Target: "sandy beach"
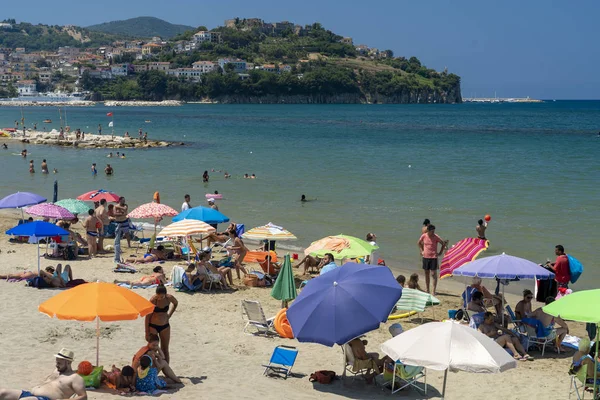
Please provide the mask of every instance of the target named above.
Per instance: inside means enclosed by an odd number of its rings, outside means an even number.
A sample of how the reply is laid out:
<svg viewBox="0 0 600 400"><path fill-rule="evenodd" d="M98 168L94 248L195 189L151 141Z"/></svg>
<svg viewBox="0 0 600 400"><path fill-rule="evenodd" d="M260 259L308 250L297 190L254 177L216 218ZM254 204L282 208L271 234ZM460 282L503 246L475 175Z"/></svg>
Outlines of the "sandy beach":
<svg viewBox="0 0 600 400"><path fill-rule="evenodd" d="M278 399L284 392L287 399L330 398L350 398L363 399L389 397L389 391L380 387L366 384L361 380L337 380L332 385L312 384L307 378L313 371L325 369L342 373L342 355L339 345L331 348L315 344L299 343L295 340L249 336L242 332L245 322L242 317L240 303L244 299L260 300L268 318L280 310L280 302L270 297L270 289L245 287L235 279L236 290L232 292L213 291L209 293L183 294L169 287L169 292L177 298L179 306L171 320L171 366L185 384L183 388L161 395L162 398L186 399L207 398L253 398ZM50 373L54 367L53 355L63 346L75 351L75 367L82 360L95 361L95 324L51 319L36 310L40 303L57 294L58 290L27 288L23 282L13 283L0 281L1 320L0 341L4 354L0 361L0 369L4 371L0 386L27 390ZM486 374L450 373L446 398L473 398L481 396L491 399L557 399L566 397L570 379L567 372L572 352L558 355L548 350L544 357L534 350L535 362L518 362L518 368L501 374ZM100 364L109 368L113 364L121 367L130 363L134 353L145 344L143 319L101 324ZM70 262L75 277L91 281L111 282L115 279L132 279L151 272L152 264L142 265L135 275L113 273L112 254L106 254L90 260L82 259ZM11 244L5 234L0 245L0 274L35 269L36 246L28 244ZM274 347L281 344L295 346L300 350L294 371L302 377L293 377L286 380L264 377L261 365L267 362ZM463 284L452 280L442 280L439 289L442 305L427 309L423 316L425 321L442 319L449 309L459 306ZM389 338L389 322L367 335L369 351L380 352L379 345ZM428 371L428 398L439 398L442 387L443 372ZM16 213L4 210L0 218L0 228L3 232L16 223ZM91 399L114 399L115 392L103 388L88 392ZM396 395L404 398L425 398L416 391L406 390ZM420 319L399 321L406 330L420 323ZM581 336L586 333L581 325L572 323L572 333ZM147 298L152 296L154 289L136 289L137 293ZM176 262L165 262L163 266L168 275ZM56 265L57 261L42 259L42 267ZM507 294L507 300L514 306L519 297ZM135 254L135 247L126 250L125 255Z"/></svg>

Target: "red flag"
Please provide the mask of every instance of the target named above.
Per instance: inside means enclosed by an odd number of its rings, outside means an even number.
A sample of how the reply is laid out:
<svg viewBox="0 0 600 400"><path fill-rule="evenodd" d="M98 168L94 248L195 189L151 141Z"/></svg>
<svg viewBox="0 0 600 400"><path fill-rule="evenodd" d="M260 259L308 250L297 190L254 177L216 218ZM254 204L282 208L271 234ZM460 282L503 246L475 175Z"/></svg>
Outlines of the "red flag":
<svg viewBox="0 0 600 400"><path fill-rule="evenodd" d="M114 116L113 115L113 113L112 112L108 112L106 115L110 117Z"/></svg>

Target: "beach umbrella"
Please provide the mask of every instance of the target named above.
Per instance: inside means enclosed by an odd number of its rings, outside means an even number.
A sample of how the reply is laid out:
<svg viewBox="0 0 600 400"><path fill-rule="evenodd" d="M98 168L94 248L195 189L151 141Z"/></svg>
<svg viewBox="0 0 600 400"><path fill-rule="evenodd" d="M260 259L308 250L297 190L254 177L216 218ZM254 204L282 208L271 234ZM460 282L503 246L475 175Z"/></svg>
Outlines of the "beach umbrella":
<svg viewBox="0 0 600 400"><path fill-rule="evenodd" d="M289 253L284 257L284 261L271 291L271 296L276 299L282 301L282 307L285 308L289 300L293 300L296 298L297 294L291 262Z"/></svg>
<svg viewBox="0 0 600 400"><path fill-rule="evenodd" d="M41 203L45 202L47 199L41 196L34 193L26 192L17 192L0 199L0 209L11 208L20 208ZM23 210L21 210L22 214L22 219L24 219L23 214Z"/></svg>
<svg viewBox="0 0 600 400"><path fill-rule="evenodd" d="M279 241L290 240L295 240L298 238L290 232L279 226L272 224L270 221L268 224L250 229L243 234L244 239L259 240Z"/></svg>
<svg viewBox="0 0 600 400"><path fill-rule="evenodd" d="M341 267L310 280L287 311L287 318L290 323L295 337L301 342L319 343L327 346L342 345L365 333L378 328L381 322L385 322L391 310L401 296L402 288L396 281L389 268L366 264L346 263Z"/></svg>
<svg viewBox="0 0 600 400"><path fill-rule="evenodd" d="M58 181L56 180L54 181L53 190L53 203L56 203L58 200Z"/></svg>
<svg viewBox="0 0 600 400"><path fill-rule="evenodd" d="M87 201L91 201L95 202L104 199L108 202L118 202L120 197L120 196L115 193L101 189L97 190L94 190L83 194L77 197L78 200Z"/></svg>
<svg viewBox="0 0 600 400"><path fill-rule="evenodd" d="M440 268L440 278L444 278L452 276L453 271L465 264L474 260L482 251L487 250L490 241L477 238L465 238L454 245L446 252L442 260Z"/></svg>
<svg viewBox="0 0 600 400"><path fill-rule="evenodd" d="M58 236L69 235L69 232L53 224L42 221L33 221L35 222L26 223L16 226L4 232L9 235L33 237L37 239ZM37 242L37 256L38 272L39 274L40 268L39 239Z"/></svg>
<svg viewBox="0 0 600 400"><path fill-rule="evenodd" d="M111 283L96 282L79 285L63 292L47 300L38 307L39 311L51 317L55 317L61 320L92 321L96 320L96 336L97 346L96 365L100 365L99 360L100 321L111 321L134 320L152 313L155 305L143 297L130 290Z"/></svg>
<svg viewBox="0 0 600 400"><path fill-rule="evenodd" d="M58 205L51 203L42 203L37 205L25 208L25 212L31 215L33 215L53 219L63 219L70 220L76 218L70 211L65 208Z"/></svg>
<svg viewBox="0 0 600 400"><path fill-rule="evenodd" d="M216 229L204 222L198 220L192 219L186 219L171 224L161 230L158 236L185 237L195 235L207 234L216 231Z"/></svg>
<svg viewBox="0 0 600 400"><path fill-rule="evenodd" d="M68 210L74 214L83 214L87 215L87 214L91 207L87 205L84 201L75 199L64 199L54 203L54 204L62 207Z"/></svg>
<svg viewBox="0 0 600 400"><path fill-rule="evenodd" d="M401 362L406 365L418 366L435 370L445 371L444 376L442 398L444 397L448 370L476 373L499 373L517 367L516 360L493 340L480 332L467 326L448 321L450 322L430 322L404 332L385 342L381 346L381 350L393 360Z"/></svg>
<svg viewBox="0 0 600 400"><path fill-rule="evenodd" d="M304 252L307 255L322 257L327 253L332 253L335 259L348 259L361 257L365 257L380 247L374 246L364 240L354 237L340 234L335 236L328 236L312 243Z"/></svg>
<svg viewBox="0 0 600 400"><path fill-rule="evenodd" d="M172 217L178 215L178 212L174 209L164 204L157 203L151 202L153 203L147 203L137 207L128 214L128 217L133 218L139 219L152 218Z"/></svg>
<svg viewBox="0 0 600 400"><path fill-rule="evenodd" d="M504 291L507 280L516 280L527 279L540 280L553 279L555 275L551 272L531 261L503 253L499 255L481 258L466 264L452 271L454 276L463 276L498 279L502 284L503 303L504 301ZM502 313L502 323L504 323L504 313ZM501 307L504 308L504 303Z"/></svg>
<svg viewBox="0 0 600 400"><path fill-rule="evenodd" d="M595 353L595 366L594 370L598 371L598 364L600 333L600 307L597 306L600 304L600 289L588 290L575 292L561 298L541 308L547 314L567 320L596 324ZM597 380L594 380L593 394L592 398L596 398L596 394L598 390L597 384Z"/></svg>
<svg viewBox="0 0 600 400"><path fill-rule="evenodd" d="M184 211L180 213L172 219L173 222L177 222L185 219L190 220L198 220L204 222L208 224L216 224L225 222L229 222L229 218L220 212L211 208L203 207L204 206L199 206Z"/></svg>

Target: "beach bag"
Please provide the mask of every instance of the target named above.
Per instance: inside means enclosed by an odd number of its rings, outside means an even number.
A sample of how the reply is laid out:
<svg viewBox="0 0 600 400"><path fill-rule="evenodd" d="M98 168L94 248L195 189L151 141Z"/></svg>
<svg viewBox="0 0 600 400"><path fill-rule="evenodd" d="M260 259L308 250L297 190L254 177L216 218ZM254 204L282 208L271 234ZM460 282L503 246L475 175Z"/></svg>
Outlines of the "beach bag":
<svg viewBox="0 0 600 400"><path fill-rule="evenodd" d="M318 382L322 384L331 384L334 379L335 379L336 375L335 371L321 370L317 371L310 375L309 381L312 382Z"/></svg>
<svg viewBox="0 0 600 400"><path fill-rule="evenodd" d="M570 281L571 283L575 283L579 278L583 272L584 267L583 266L580 261L568 254L567 255L569 263L570 275Z"/></svg>
<svg viewBox="0 0 600 400"><path fill-rule="evenodd" d="M243 278L243 282L245 286L252 287L258 287L259 285L259 279L257 275L253 274L248 274Z"/></svg>
<svg viewBox="0 0 600 400"><path fill-rule="evenodd" d="M73 246L68 246L64 249L63 254L63 256L65 260L75 260L77 259L77 255L76 254Z"/></svg>

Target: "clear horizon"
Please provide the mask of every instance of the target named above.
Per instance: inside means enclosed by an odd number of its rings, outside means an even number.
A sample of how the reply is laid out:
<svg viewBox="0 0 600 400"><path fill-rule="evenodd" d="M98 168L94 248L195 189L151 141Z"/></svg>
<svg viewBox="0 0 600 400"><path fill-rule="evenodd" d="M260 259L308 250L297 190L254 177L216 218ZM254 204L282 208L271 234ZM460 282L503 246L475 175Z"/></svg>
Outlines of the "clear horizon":
<svg viewBox="0 0 600 400"><path fill-rule="evenodd" d="M578 2L576 7L564 1L551 2L535 0L523 3L512 0L496 4L483 3L473 0L462 1L459 5L447 2L436 4L427 3L380 1L367 3L347 4L342 11L337 5L312 0L275 7L265 1L260 0L250 3L237 0L222 4L205 5L185 0L172 0L167 4L150 4L146 1L132 0L125 2L106 0L101 8L95 3L78 3L76 8L71 1L55 0L50 8L47 2L32 0L25 6L13 2L3 5L3 18L13 18L20 22L85 26L143 16L154 16L174 24L214 27L223 25L225 18L259 18L271 22L287 20L302 25L319 22L326 28L340 35L352 37L355 43L394 51L395 56L417 56L427 67L439 70L446 68L460 76L463 97L495 97L529 97L538 99L593 100L600 98L600 75L596 72L600 61L600 52L596 51L596 18L600 13L600 2L585 0Z"/></svg>

